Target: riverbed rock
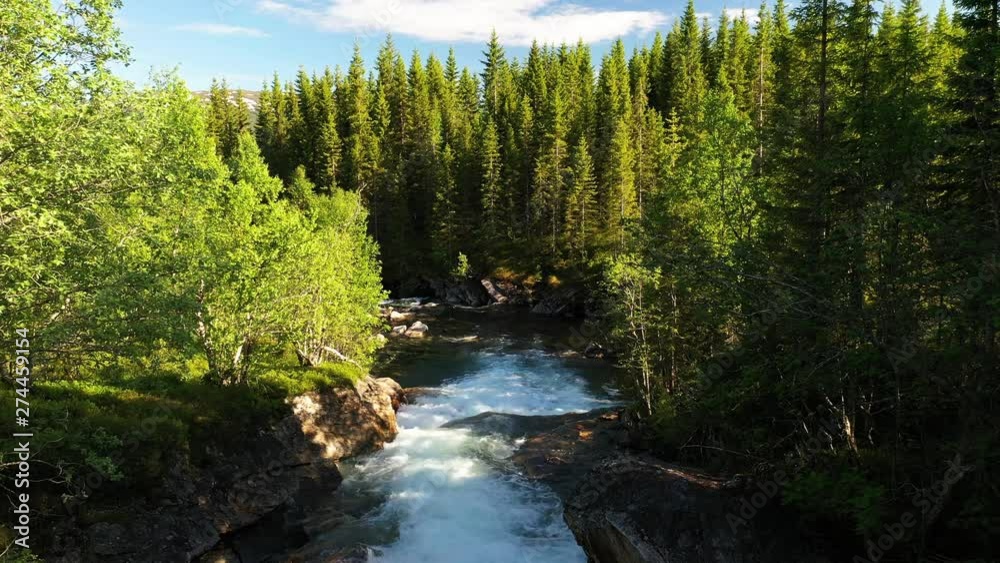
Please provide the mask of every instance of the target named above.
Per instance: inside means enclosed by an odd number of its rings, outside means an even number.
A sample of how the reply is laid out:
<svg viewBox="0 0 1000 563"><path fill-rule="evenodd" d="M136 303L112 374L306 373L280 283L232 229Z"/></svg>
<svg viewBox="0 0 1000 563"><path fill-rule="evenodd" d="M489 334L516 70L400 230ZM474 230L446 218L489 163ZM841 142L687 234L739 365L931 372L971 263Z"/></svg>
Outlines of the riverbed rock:
<svg viewBox="0 0 1000 563"><path fill-rule="evenodd" d="M395 335L402 335L406 333L407 329L407 325L397 325L399 326L394 326L392 329L392 333Z"/></svg>
<svg viewBox="0 0 1000 563"><path fill-rule="evenodd" d="M444 392L438 387L409 387L403 389L403 402L407 404L412 404L420 398L423 397L434 397L439 396Z"/></svg>
<svg viewBox="0 0 1000 563"><path fill-rule="evenodd" d="M751 518L743 519L743 500L761 492L757 489L729 488L725 480L704 475L647 457L627 455L605 460L592 469L565 503L565 520L593 563L782 563L790 561L801 563L828 563L829 548L815 539L807 539L798 533L794 513L783 509L776 498L757 509Z"/></svg>
<svg viewBox="0 0 1000 563"><path fill-rule="evenodd" d="M404 313L396 310L392 310L389 314L389 320L394 323L402 322L407 321L412 317L412 313Z"/></svg>
<svg viewBox="0 0 1000 563"><path fill-rule="evenodd" d="M397 432L395 413L402 395L402 388L389 378L374 379L366 378L357 383L354 388L321 393L311 392L294 398L291 403L293 413L303 434L319 447L319 451L324 459L333 461L371 451L394 438Z"/></svg>
<svg viewBox="0 0 1000 563"><path fill-rule="evenodd" d="M174 452L169 471L156 491L130 501L129 505L90 506L98 500L76 509L74 514L54 520L47 560L92 563L170 563L197 560L211 562L237 560L243 563L268 560L269 549L283 549L301 540L302 527L295 511L279 512L290 507L303 506L335 490L342 480L336 462L345 457L373 451L394 438L397 432L395 411L403 398L402 388L389 378L365 378L354 385L301 395L289 401L290 414L271 427L248 439L249 446L230 453L205 452L212 463L204 467L191 463L183 452ZM278 530L276 544L249 539L258 533L239 534L265 518L279 518L265 527Z"/></svg>
<svg viewBox="0 0 1000 563"><path fill-rule="evenodd" d="M423 338L428 333L429 329L427 325L420 321L416 321L407 329L404 334L410 338Z"/></svg>
<svg viewBox="0 0 1000 563"><path fill-rule="evenodd" d="M560 415L549 415L535 416L493 412L487 412L461 419L451 421L444 424L442 428L464 428L469 429L478 434L498 434L513 438L543 434L547 436L549 432L566 425L586 423L604 414L614 414L613 409L601 409L584 413L571 413ZM522 447L520 452L526 455L531 448Z"/></svg>
<svg viewBox="0 0 1000 563"><path fill-rule="evenodd" d="M547 483L564 501L564 518L592 563L820 563L829 562L815 538L806 540L795 531L796 516L773 499L740 524L743 501L761 490L745 482L737 482L668 463L627 449L629 434L619 412L600 411L577 417L527 439L511 458L526 476Z"/></svg>
<svg viewBox="0 0 1000 563"><path fill-rule="evenodd" d="M568 498L590 469L602 460L619 454L628 437L619 410L599 409L588 413L561 416L562 420L551 420L559 423L526 439L512 457L512 461L521 468L528 477L543 481L551 487L564 499Z"/></svg>

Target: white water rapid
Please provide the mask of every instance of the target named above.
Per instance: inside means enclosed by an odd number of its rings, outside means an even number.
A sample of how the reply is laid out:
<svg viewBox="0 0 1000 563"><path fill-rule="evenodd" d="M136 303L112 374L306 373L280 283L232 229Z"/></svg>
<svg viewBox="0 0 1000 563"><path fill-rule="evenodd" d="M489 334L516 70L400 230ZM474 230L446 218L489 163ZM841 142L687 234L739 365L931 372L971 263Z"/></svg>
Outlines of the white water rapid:
<svg viewBox="0 0 1000 563"><path fill-rule="evenodd" d="M395 529L394 540L373 548L374 560L389 563L584 563L585 556L564 523L559 499L546 487L525 480L504 465L517 444L500 436L478 436L465 429L439 428L444 423L489 411L529 415L545 415L584 411L609 404L607 398L599 398L580 371L561 359L535 351L498 350L473 352L459 364L462 368L440 386L440 394L423 396L397 413L401 433L384 450L356 461L344 486L383 497L384 501L364 518L367 525Z"/></svg>

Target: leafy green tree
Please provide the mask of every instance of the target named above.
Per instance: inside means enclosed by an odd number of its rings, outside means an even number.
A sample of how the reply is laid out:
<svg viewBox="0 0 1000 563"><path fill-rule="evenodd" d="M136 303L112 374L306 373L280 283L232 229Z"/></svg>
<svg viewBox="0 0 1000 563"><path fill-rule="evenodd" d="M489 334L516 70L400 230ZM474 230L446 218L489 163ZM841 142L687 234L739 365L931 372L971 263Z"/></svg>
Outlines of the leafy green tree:
<svg viewBox="0 0 1000 563"><path fill-rule="evenodd" d="M367 219L360 196L355 193L335 189L327 196L309 196L309 224L312 232L306 237L302 263L297 265L302 271L296 299L292 300L289 333L300 361L305 365L319 365L331 358L368 367L380 343L375 336L382 323L379 313L379 304L386 296L383 290L376 246L367 233Z"/></svg>
<svg viewBox="0 0 1000 563"><path fill-rule="evenodd" d="M222 195L220 209L225 210L204 226L213 260L205 262L194 296L197 341L208 361L211 379L222 384L241 384L249 379L262 353L280 342L277 337L286 333L295 316L292 297L303 272L296 266L302 260L309 227L296 207L277 198L281 188L280 180L270 177L253 138L249 133L243 133L229 165L235 181Z"/></svg>

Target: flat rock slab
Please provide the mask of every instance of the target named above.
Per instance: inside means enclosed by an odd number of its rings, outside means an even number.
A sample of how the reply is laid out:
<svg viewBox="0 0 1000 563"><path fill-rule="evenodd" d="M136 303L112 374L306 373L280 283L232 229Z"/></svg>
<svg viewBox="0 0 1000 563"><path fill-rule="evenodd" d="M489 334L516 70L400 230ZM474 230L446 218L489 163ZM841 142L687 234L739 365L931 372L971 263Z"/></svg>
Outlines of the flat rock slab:
<svg viewBox="0 0 1000 563"><path fill-rule="evenodd" d="M590 420L601 415L613 413L613 409L601 409L583 413L571 413L560 415L549 415L535 416L511 414L498 412L486 412L467 418L451 421L443 425L444 428L464 428L469 429L479 434L498 434L510 437L521 437L546 433L565 425L578 423Z"/></svg>
<svg viewBox="0 0 1000 563"><path fill-rule="evenodd" d="M579 415L522 418L548 418L533 424L510 416L490 413L458 422L478 428L512 428L519 432L527 428L550 428L530 436L510 459L529 477L546 483L564 500L564 518L592 563L825 563L829 561L814 546L817 542L805 539L796 530L797 516L780 506L779 498L772 499L741 524L735 524L745 511L744 501L762 489L746 480L728 480L676 465L625 448L629 435L618 411L603 410Z"/></svg>

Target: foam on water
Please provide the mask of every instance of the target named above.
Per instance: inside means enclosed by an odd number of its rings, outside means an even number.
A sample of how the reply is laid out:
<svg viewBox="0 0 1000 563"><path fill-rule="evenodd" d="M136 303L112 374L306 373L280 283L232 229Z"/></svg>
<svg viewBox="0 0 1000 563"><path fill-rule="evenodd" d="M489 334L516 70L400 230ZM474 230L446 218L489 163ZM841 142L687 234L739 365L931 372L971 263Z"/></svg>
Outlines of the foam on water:
<svg viewBox="0 0 1000 563"><path fill-rule="evenodd" d="M587 560L562 520L560 502L549 489L504 470L504 462L516 445L502 436L477 436L464 429L439 429L443 423L488 411L530 415L543 415L585 411L608 403L587 393L585 381L558 359L538 353L479 353L470 370L442 386L440 395L422 397L417 404L404 406L398 414L400 433L383 451L360 460L348 484L376 490L387 498L370 520L398 526L398 540L378 548L375 560L390 563L565 563L583 562Z"/></svg>

